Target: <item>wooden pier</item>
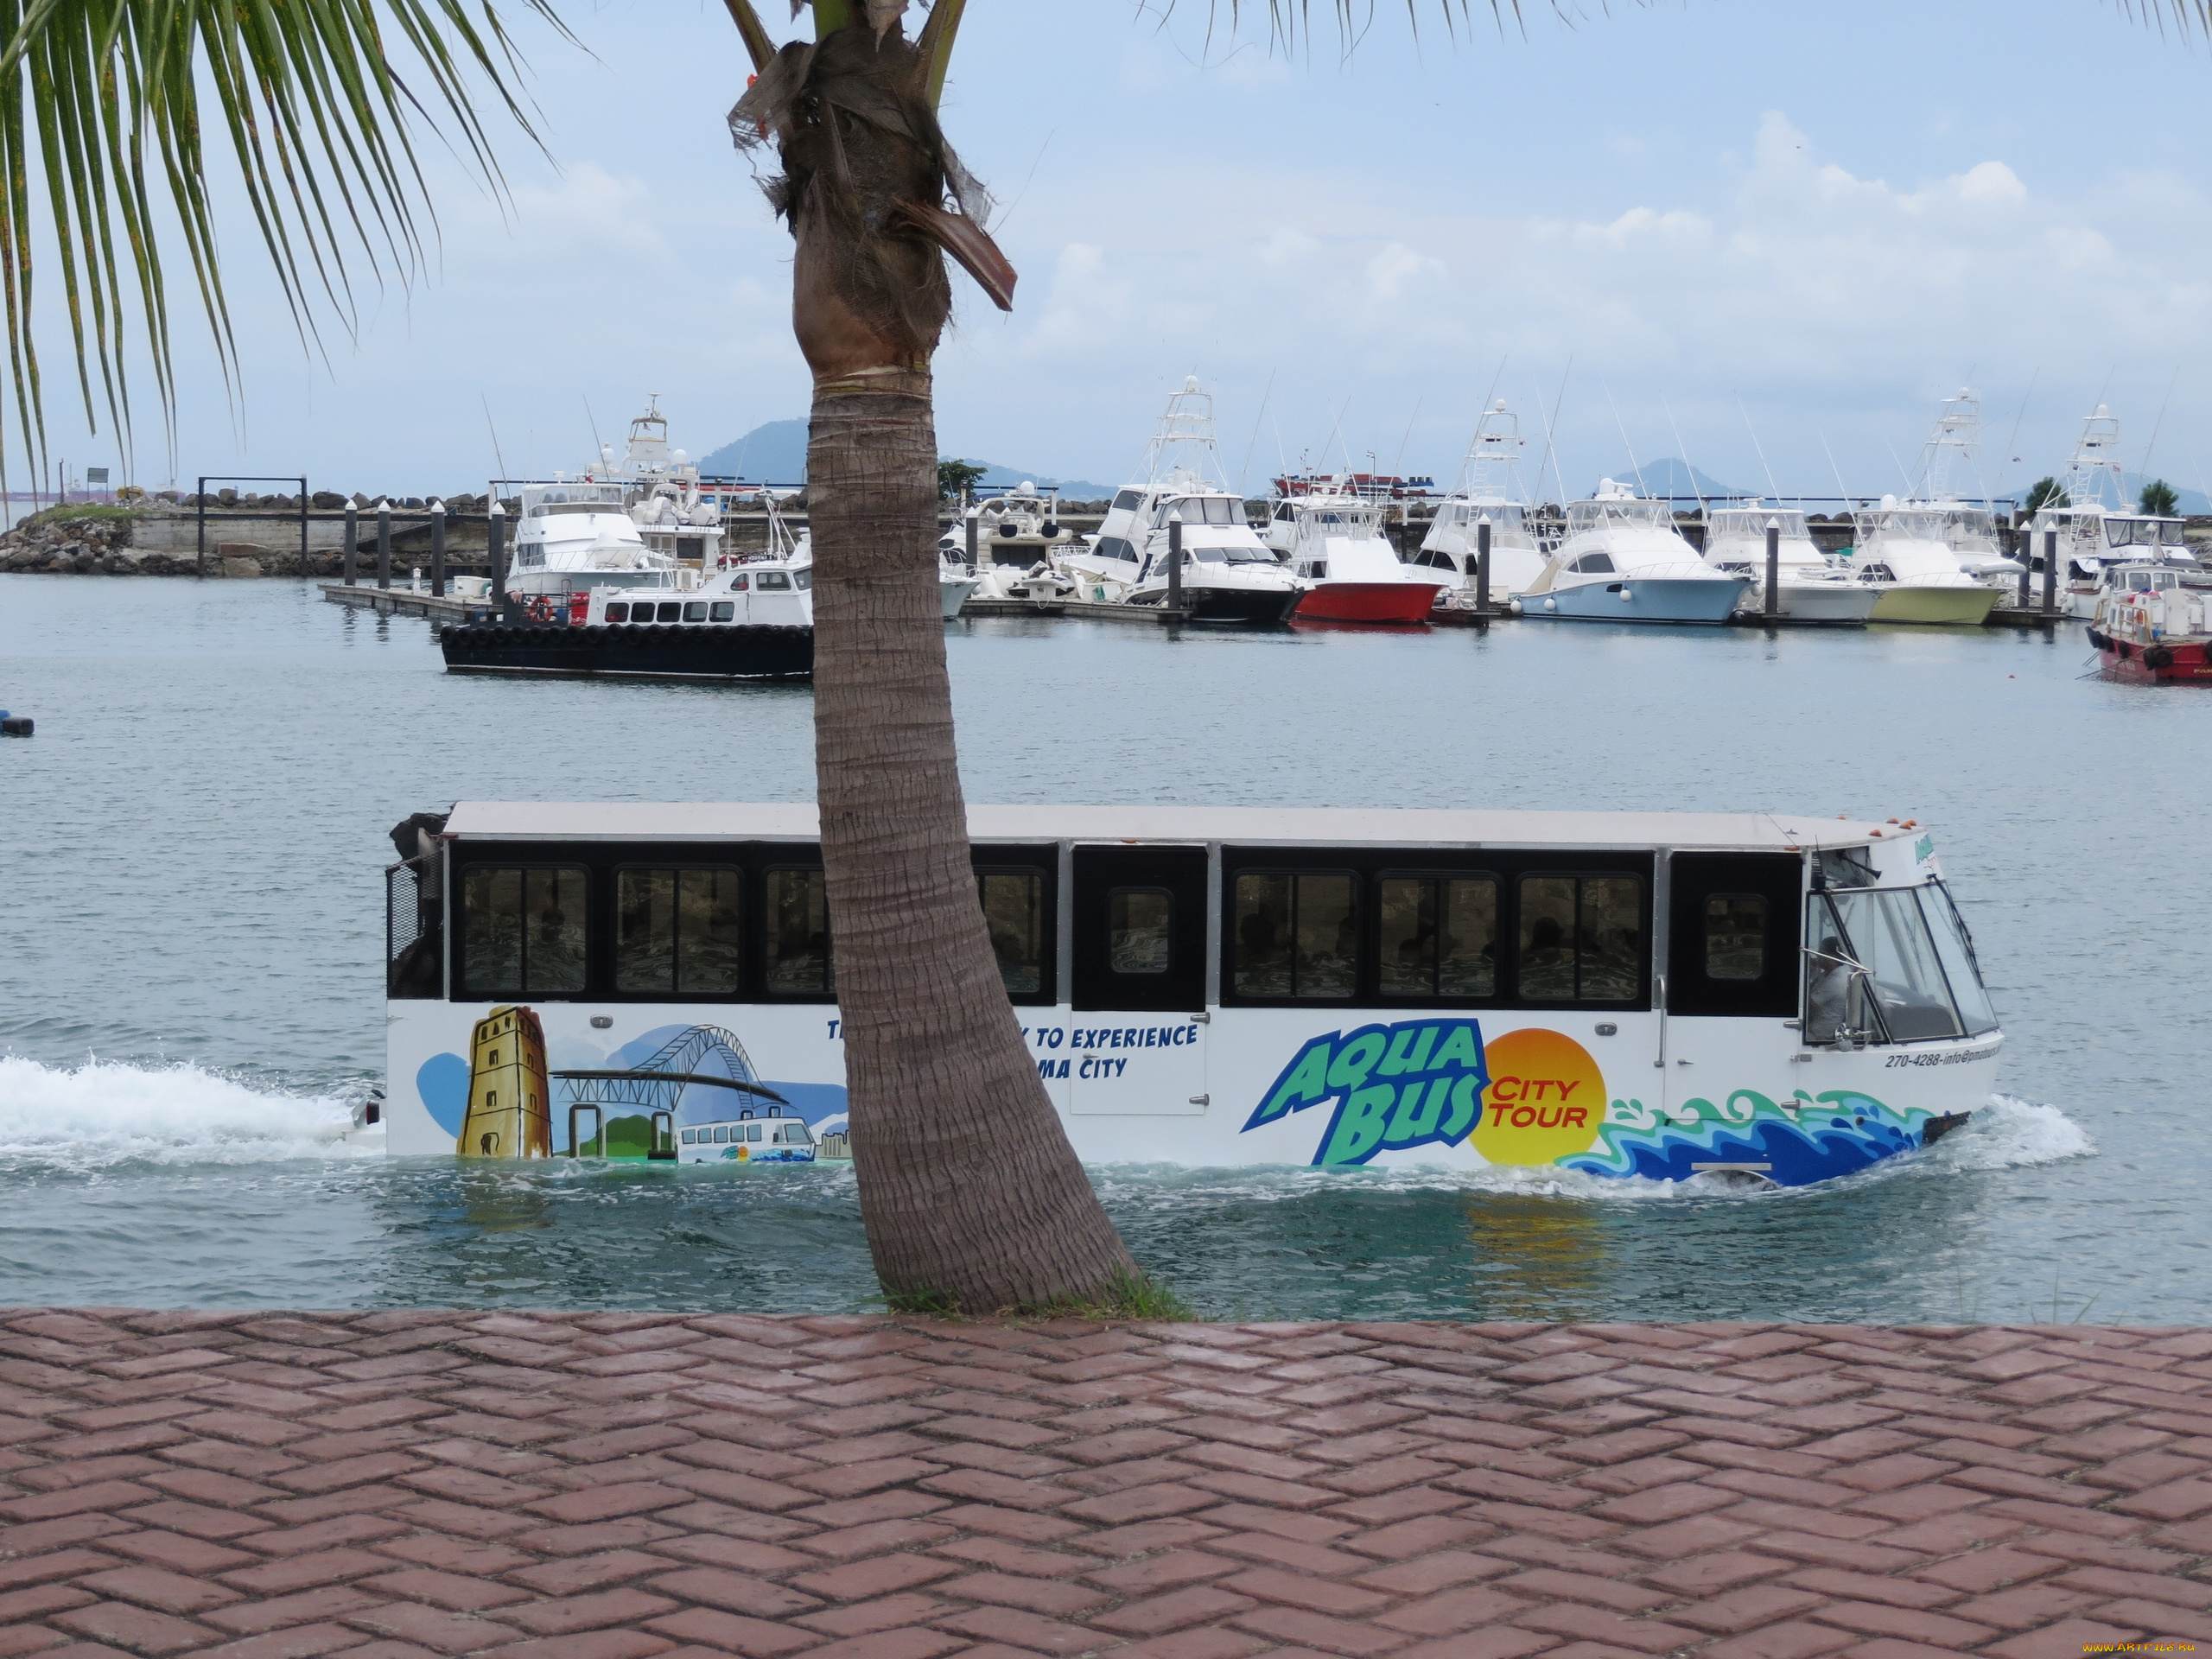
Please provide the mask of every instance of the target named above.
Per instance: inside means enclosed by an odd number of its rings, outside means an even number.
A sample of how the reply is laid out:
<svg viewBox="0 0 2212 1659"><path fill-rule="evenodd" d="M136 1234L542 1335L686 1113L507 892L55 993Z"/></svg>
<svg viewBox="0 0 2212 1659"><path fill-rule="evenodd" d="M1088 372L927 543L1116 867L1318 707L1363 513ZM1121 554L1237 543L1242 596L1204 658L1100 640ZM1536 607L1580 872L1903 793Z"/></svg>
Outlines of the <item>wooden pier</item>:
<svg viewBox="0 0 2212 1659"><path fill-rule="evenodd" d="M1156 625L1187 621L1192 614L1189 609L1073 600L1058 601L990 600L970 597L962 607L961 618L1019 616L1064 617L1071 619L1109 620Z"/></svg>
<svg viewBox="0 0 2212 1659"><path fill-rule="evenodd" d="M494 620L497 607L490 599L465 600L431 594L429 591L400 587L384 588L365 584L349 586L341 582L318 584L325 601L353 609L370 610L378 614L422 617L439 622L489 621Z"/></svg>

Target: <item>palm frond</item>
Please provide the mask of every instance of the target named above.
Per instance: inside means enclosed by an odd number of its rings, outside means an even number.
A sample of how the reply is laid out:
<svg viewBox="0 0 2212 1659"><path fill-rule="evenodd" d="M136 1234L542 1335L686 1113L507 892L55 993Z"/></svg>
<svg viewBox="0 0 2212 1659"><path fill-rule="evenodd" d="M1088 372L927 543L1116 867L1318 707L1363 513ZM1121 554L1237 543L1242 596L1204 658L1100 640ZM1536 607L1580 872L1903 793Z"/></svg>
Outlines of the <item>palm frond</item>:
<svg viewBox="0 0 2212 1659"><path fill-rule="evenodd" d="M407 280L422 264L424 231L436 225L416 149L417 130L434 133L500 193L489 121L509 118L537 140L518 85L523 67L505 16L491 0L0 0L0 283L20 444L35 468L40 462L46 406L34 333L35 274L47 257L68 319L86 417L97 429L104 411L129 454L133 395L126 359L143 351L166 427L174 412L170 316L159 244L168 237L188 263L226 382L235 390L236 343L222 276L207 161L225 143L300 338L318 345L322 316L355 326L354 264L376 282ZM567 36L550 0L510 0ZM156 218L156 202L170 209L173 226Z"/></svg>

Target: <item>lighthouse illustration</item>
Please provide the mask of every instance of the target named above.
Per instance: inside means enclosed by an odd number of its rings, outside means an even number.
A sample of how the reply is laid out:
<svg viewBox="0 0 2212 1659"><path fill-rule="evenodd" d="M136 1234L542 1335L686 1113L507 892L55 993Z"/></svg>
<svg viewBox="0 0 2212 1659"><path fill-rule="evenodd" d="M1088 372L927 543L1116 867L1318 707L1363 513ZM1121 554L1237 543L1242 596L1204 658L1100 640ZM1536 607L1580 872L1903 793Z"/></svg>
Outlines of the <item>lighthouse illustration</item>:
<svg viewBox="0 0 2212 1659"><path fill-rule="evenodd" d="M471 1071L467 1112L457 1139L456 1154L463 1157L540 1158L550 1156L550 1117L543 1033L538 1017L528 1007L500 1007L474 1024L471 1044Z"/></svg>

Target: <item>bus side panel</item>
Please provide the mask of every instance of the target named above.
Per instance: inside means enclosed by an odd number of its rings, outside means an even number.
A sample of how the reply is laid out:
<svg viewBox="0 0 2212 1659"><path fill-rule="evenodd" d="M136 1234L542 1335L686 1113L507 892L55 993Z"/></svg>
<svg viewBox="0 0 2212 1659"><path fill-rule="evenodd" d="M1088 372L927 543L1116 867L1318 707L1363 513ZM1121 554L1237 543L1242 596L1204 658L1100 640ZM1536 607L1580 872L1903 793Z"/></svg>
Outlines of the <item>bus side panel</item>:
<svg viewBox="0 0 2212 1659"><path fill-rule="evenodd" d="M769 1107L808 1122L817 1139L846 1131L844 1064L836 1005L677 1005L551 1002L519 1004L536 1013L550 1084L550 1147L556 1156L571 1150L571 1114L582 1105L577 1138L590 1145L602 1125L614 1156L628 1144L620 1126L632 1118L650 1125L654 1111L667 1110L673 1128L726 1118L744 1109L765 1116ZM399 1154L454 1154L471 1094L490 1055L475 1038L479 1023L509 1005L422 1001L388 1004L387 1149ZM702 1080L678 1086L652 1080L666 1072Z"/></svg>

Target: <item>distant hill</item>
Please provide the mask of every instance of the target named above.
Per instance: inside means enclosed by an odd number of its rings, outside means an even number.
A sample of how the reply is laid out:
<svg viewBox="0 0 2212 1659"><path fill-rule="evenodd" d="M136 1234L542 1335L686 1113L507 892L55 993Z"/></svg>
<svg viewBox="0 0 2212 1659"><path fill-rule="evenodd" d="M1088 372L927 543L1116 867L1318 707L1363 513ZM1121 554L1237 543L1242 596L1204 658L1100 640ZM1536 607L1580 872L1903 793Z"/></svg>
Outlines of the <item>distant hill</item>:
<svg viewBox="0 0 2212 1659"><path fill-rule="evenodd" d="M2169 477L2163 480L2175 491L2180 512L2184 516L2196 516L2212 513L2212 499L2209 499L2203 491L2183 488L2177 480ZM2158 474L2146 475L2124 473L2120 480L2127 504L2132 507L2139 502L2143 486ZM2024 496L2024 487L2019 493Z"/></svg>
<svg viewBox="0 0 2212 1659"><path fill-rule="evenodd" d="M1691 505L1700 497L1708 499L1749 496L1758 493L1724 485L1685 461L1669 458L1643 464L1639 469L1625 467L1607 475L1648 498L1675 497L1679 505Z"/></svg>
<svg viewBox="0 0 2212 1659"><path fill-rule="evenodd" d="M804 484L809 423L802 418L766 423L740 439L700 458L696 463L702 474L741 477L747 480L784 486ZM1093 499L1110 497L1116 487L1082 480L1056 480L1033 472L976 461L988 467L981 486L988 491L1005 490L1027 480L1043 489L1056 488L1074 499Z"/></svg>

